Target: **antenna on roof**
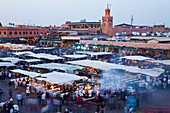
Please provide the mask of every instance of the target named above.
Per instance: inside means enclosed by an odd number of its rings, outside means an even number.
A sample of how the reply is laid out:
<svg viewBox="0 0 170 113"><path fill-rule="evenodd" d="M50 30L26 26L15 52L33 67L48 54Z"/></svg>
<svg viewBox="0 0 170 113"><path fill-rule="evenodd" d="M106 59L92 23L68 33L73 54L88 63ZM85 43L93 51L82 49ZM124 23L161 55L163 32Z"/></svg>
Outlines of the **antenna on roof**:
<svg viewBox="0 0 170 113"><path fill-rule="evenodd" d="M133 19L134 21L133 16L133 15L131 15L131 25L133 25Z"/></svg>

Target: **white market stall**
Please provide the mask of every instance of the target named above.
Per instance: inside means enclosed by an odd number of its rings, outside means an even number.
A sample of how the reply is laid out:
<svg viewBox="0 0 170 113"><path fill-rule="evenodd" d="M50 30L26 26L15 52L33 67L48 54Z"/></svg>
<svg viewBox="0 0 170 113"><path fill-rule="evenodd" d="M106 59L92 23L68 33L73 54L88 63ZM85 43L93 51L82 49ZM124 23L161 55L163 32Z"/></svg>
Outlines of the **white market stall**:
<svg viewBox="0 0 170 113"><path fill-rule="evenodd" d="M46 50L55 49L55 47L37 47L33 49L36 50L42 50L40 49L44 50L42 49Z"/></svg>
<svg viewBox="0 0 170 113"><path fill-rule="evenodd" d="M98 52L84 51L76 51L76 54L81 54L88 55L92 58L98 59L100 57L109 56L113 54L114 53L108 52Z"/></svg>
<svg viewBox="0 0 170 113"><path fill-rule="evenodd" d="M44 64L31 65L28 67L37 68L46 69L50 70L54 70L63 71L67 73L76 74L78 74L78 71L80 71L84 68L80 66L69 65L67 64L51 63L46 63Z"/></svg>
<svg viewBox="0 0 170 113"><path fill-rule="evenodd" d="M67 84L69 82L82 79L87 79L87 77L80 76L74 75L76 74L72 74L57 72L54 72L50 73L42 74L40 78L39 77L36 79L41 80L43 80L48 82L52 84L62 84L60 85L64 84Z"/></svg>
<svg viewBox="0 0 170 113"><path fill-rule="evenodd" d="M92 56L105 55L112 55L114 53L108 52L97 52L83 51L76 51L77 54L84 54Z"/></svg>
<svg viewBox="0 0 170 113"><path fill-rule="evenodd" d="M148 60L152 60L152 58L141 56L123 56L125 57L120 57L120 59L135 60L140 61Z"/></svg>
<svg viewBox="0 0 170 113"><path fill-rule="evenodd" d="M63 55L63 57L64 57L68 60L76 60L83 59L87 59L88 56L87 55L83 55L75 54L73 55Z"/></svg>
<svg viewBox="0 0 170 113"><path fill-rule="evenodd" d="M41 62L43 60L37 59L23 59L12 57L6 57L4 58L0 58L0 60L6 62L10 62L14 64L18 63L19 62L23 62L29 63L33 64L31 63Z"/></svg>
<svg viewBox="0 0 170 113"><path fill-rule="evenodd" d="M138 73L148 75L152 77L157 77L165 71L162 69L156 68L158 69L143 69L131 66L128 66L116 64L108 63L100 61L92 60L81 60L77 61L71 61L66 63L71 64L83 66L87 66L100 69L106 71L110 70L111 69L119 69L127 71L133 73Z"/></svg>
<svg viewBox="0 0 170 113"><path fill-rule="evenodd" d="M8 62L0 62L0 67L9 67L16 66L12 63Z"/></svg>
<svg viewBox="0 0 170 113"><path fill-rule="evenodd" d="M150 61L150 62L163 64L165 65L169 65L170 67L170 60L152 60L154 61Z"/></svg>
<svg viewBox="0 0 170 113"><path fill-rule="evenodd" d="M45 81L46 81L46 85L45 83L46 88L45 88L48 93L49 91L49 93L51 97L56 97L57 93L58 94L62 95L59 93L63 92L60 90L62 90L60 86L61 85L70 85L70 83L72 83L74 81L83 79L87 79L87 77L80 76L74 75L76 74L72 74L57 72L54 72L50 73L42 74L42 76L40 77L35 78L38 80ZM40 90L44 90L41 88L37 89Z"/></svg>
<svg viewBox="0 0 170 113"><path fill-rule="evenodd" d="M22 52L13 52L13 54L18 56L28 54L32 55L30 54L35 54L33 52L29 51L24 51Z"/></svg>
<svg viewBox="0 0 170 113"><path fill-rule="evenodd" d="M62 60L64 58L54 55L42 53L38 54L33 53L35 54L29 54L25 56L27 56L41 59L56 60Z"/></svg>
<svg viewBox="0 0 170 113"><path fill-rule="evenodd" d="M14 69L16 70L10 70L11 72L16 73L17 73L28 76L32 78L35 78L42 75L40 73L32 72L24 70L18 69Z"/></svg>
<svg viewBox="0 0 170 113"><path fill-rule="evenodd" d="M0 58L1 61L5 61L10 62L14 64L21 60L21 59L13 57L6 57L4 58Z"/></svg>

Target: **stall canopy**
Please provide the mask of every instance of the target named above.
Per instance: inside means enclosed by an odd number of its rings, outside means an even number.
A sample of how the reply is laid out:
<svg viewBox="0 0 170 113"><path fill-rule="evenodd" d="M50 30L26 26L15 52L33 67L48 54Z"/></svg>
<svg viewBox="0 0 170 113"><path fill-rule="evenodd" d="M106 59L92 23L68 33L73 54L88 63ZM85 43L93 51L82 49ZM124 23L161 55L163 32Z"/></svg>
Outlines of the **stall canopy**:
<svg viewBox="0 0 170 113"><path fill-rule="evenodd" d="M12 63L8 62L0 62L0 67L5 67L16 66Z"/></svg>
<svg viewBox="0 0 170 113"><path fill-rule="evenodd" d="M67 58L78 59L83 58L87 58L87 55L82 55L76 54L74 55L65 55L63 56Z"/></svg>
<svg viewBox="0 0 170 113"><path fill-rule="evenodd" d="M24 59L20 61L24 61L30 63L42 61L39 59Z"/></svg>
<svg viewBox="0 0 170 113"><path fill-rule="evenodd" d="M36 58L41 58L51 60L59 60L64 58L58 56L49 54L41 53L39 54L29 54L25 56L28 56Z"/></svg>
<svg viewBox="0 0 170 113"><path fill-rule="evenodd" d="M55 47L41 47L37 48L34 48L34 50L42 50L40 49L48 50L55 49Z"/></svg>
<svg viewBox="0 0 170 113"><path fill-rule="evenodd" d="M170 65L170 60L155 60L150 62L157 63L158 63L166 65Z"/></svg>
<svg viewBox="0 0 170 113"><path fill-rule="evenodd" d="M51 70L56 69L62 70L69 73L73 73L74 70L82 70L83 68L84 67L71 65L66 64L52 63L46 63L44 64L30 65L30 67L37 68L47 69Z"/></svg>
<svg viewBox="0 0 170 113"><path fill-rule="evenodd" d="M110 52L97 52L83 51L76 51L77 54L84 54L92 56L107 55L112 55L112 53Z"/></svg>
<svg viewBox="0 0 170 113"><path fill-rule="evenodd" d="M160 68L152 69L142 69L137 67L129 66L122 65L118 64L106 63L101 61L91 60L80 60L76 61L70 61L66 63L77 65L84 66L86 66L91 67L99 69L106 71L112 69L119 69L124 70L128 72L134 73L138 73L148 75L153 77L157 77L163 73L164 71L164 69L158 69Z"/></svg>
<svg viewBox="0 0 170 113"><path fill-rule="evenodd" d="M72 74L57 72L51 72L53 73L42 74L42 76L37 78L39 80L43 80L48 82L52 84L63 84L73 81L83 79L87 79L87 77L80 76L82 77Z"/></svg>
<svg viewBox="0 0 170 113"><path fill-rule="evenodd" d="M39 73L27 71L19 69L14 69L16 70L9 70L12 72L21 74L34 78L42 75Z"/></svg>
<svg viewBox="0 0 170 113"><path fill-rule="evenodd" d="M148 60L152 60L152 58L141 56L123 56L125 57L120 57L120 59L122 59L135 60L141 61Z"/></svg>
<svg viewBox="0 0 170 113"><path fill-rule="evenodd" d="M13 52L13 54L18 56L26 54L35 54L33 52L29 51L25 51L21 52Z"/></svg>
<svg viewBox="0 0 170 113"><path fill-rule="evenodd" d="M6 61L10 62L14 64L20 61L22 61L29 62L27 63L42 61L39 59L21 59L13 57L6 57L4 58L0 58L0 60L5 61Z"/></svg>
<svg viewBox="0 0 170 113"><path fill-rule="evenodd" d="M14 64L21 60L21 59L13 57L7 57L3 58L0 58L0 60L5 61L6 61L10 62Z"/></svg>

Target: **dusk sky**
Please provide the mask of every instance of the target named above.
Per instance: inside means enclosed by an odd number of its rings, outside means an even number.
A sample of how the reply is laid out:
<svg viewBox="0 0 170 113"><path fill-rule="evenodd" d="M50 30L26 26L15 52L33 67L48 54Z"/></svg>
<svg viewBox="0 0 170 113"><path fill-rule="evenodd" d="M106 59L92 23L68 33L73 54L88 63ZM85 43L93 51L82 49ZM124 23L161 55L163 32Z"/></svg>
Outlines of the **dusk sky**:
<svg viewBox="0 0 170 113"><path fill-rule="evenodd" d="M134 24L137 25L145 25L162 24L166 23L166 26L170 27L170 16L169 12L170 10L169 3L170 5L170 0L0 0L1 4L0 11L0 21L3 25L7 25L10 21L16 24L27 24L44 25L42 26L49 25L60 25L66 22L67 21L80 21L81 19L85 19L88 21L97 21L101 20L102 16L104 15L104 11L107 5L107 3L111 4L111 14L114 18L114 24L126 23L130 23L130 19L132 14L134 17Z"/></svg>

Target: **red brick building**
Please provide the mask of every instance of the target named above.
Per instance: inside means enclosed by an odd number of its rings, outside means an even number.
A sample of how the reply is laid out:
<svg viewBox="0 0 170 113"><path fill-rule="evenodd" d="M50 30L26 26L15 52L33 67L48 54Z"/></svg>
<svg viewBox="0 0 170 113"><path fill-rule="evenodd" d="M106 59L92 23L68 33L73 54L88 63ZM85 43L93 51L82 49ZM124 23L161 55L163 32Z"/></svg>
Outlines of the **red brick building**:
<svg viewBox="0 0 170 113"><path fill-rule="evenodd" d="M0 38L6 40L4 39L11 38L9 39L22 38L28 38L39 37L41 35L43 37L47 36L47 34L49 31L49 29L47 28L36 26L30 26L20 25L16 25L16 27L0 27Z"/></svg>
<svg viewBox="0 0 170 113"><path fill-rule="evenodd" d="M147 26L136 26L124 23L123 24L115 25L113 29L113 34L114 36L118 34L121 35L132 35L134 31L135 32L140 34L145 33L151 33L149 34L154 33L160 32L158 33L170 32L170 28L166 28L165 25L161 25Z"/></svg>

